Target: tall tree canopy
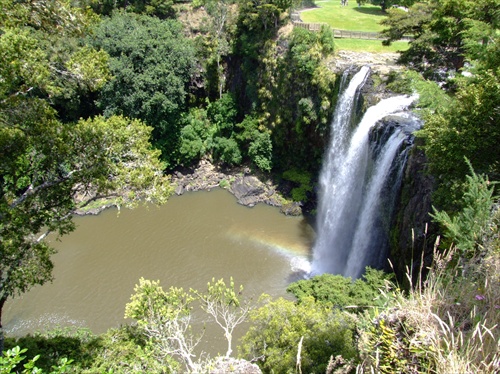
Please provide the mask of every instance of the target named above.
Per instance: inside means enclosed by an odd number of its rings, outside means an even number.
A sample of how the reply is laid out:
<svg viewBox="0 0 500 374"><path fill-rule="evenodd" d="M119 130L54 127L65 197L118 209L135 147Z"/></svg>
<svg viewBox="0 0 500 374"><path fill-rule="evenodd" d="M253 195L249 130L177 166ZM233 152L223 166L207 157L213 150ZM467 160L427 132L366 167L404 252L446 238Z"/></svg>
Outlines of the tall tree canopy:
<svg viewBox="0 0 500 374"><path fill-rule="evenodd" d="M55 252L44 239L51 232L58 236L68 233L75 228L71 218L73 212L95 200L113 196L118 204L132 206L142 199L162 203L172 190L163 173L163 165L159 160L159 151L152 148L149 141L152 129L139 121L117 116L106 118L81 119L77 123L61 122L54 100L63 94L67 83L84 86L91 91L99 89L109 78L106 53L80 45L57 56L45 41L53 38L58 43L56 31L60 28L59 38L83 36L93 18L70 6L70 1L63 0L18 2L3 0L0 5L0 119L0 352L3 341L1 330L1 309L8 298L27 291L34 285L43 283L51 279L52 262L49 256Z"/></svg>
<svg viewBox="0 0 500 374"><path fill-rule="evenodd" d="M173 17L175 15L175 11L173 7L174 1L172 0L85 0L81 1L84 5L90 6L96 13L110 16L114 10L123 9L129 12L145 14L155 16L162 19Z"/></svg>
<svg viewBox="0 0 500 374"><path fill-rule="evenodd" d="M416 3L407 11L399 9L390 9L388 18L381 23L388 27L381 33L386 37L385 44L398 40L403 36L408 35L413 37L408 50L402 52L400 61L412 67L423 72L429 77L436 77L449 70L458 71L464 67L466 52L475 49L477 55L491 49L498 32L500 14L496 0L428 0L430 1Z"/></svg>
<svg viewBox="0 0 500 374"><path fill-rule="evenodd" d="M183 36L181 25L175 20L161 20L150 16L122 13L118 13L100 23L91 39L91 43L97 48L101 48L110 54L110 70L114 77L103 87L99 101L99 105L106 115L118 114L140 119L154 128L153 135L155 143L162 151L162 156L169 166L176 166L178 157L176 153L180 134L180 114L185 111L188 89L195 62L194 50L190 41Z"/></svg>

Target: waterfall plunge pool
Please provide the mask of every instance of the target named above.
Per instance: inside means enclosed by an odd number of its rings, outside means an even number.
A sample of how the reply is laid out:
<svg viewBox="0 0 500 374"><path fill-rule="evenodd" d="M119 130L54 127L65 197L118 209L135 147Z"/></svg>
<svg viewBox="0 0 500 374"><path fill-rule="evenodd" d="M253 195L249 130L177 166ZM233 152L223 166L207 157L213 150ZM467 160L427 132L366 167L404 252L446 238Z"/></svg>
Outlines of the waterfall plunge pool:
<svg viewBox="0 0 500 374"><path fill-rule="evenodd" d="M210 192L196 192L173 197L162 207L151 206L128 210L109 209L97 216L75 217L77 228L74 232L51 244L59 251L54 257L54 281L34 288L20 297L8 300L4 308L4 328L7 336L18 336L60 326L77 326L90 328L95 334L127 322L124 318L124 309L140 277L160 281L165 290L172 286L205 290L208 280L224 278L227 282L232 275L237 287L244 285L244 296L256 300L263 292L275 297L286 296L286 286L294 280L298 270L307 270L309 254L315 233L303 217L291 217L281 214L278 209L261 204L251 208L238 205L234 197L225 190L217 189ZM222 350L225 343L221 341Z"/></svg>

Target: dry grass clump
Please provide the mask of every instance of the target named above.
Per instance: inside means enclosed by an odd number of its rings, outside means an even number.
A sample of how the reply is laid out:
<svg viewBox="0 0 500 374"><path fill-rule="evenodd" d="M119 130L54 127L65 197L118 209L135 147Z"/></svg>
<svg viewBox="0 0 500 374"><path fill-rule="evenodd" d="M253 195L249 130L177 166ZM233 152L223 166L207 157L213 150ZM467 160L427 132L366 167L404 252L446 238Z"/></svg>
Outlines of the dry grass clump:
<svg viewBox="0 0 500 374"><path fill-rule="evenodd" d="M387 309L365 315L366 327L361 329L359 344L363 362L357 368L358 373L495 373L500 372L500 260L497 246L493 246L482 252L482 256L466 260L457 260L454 248L443 254L435 252L434 263L426 280L414 286L408 296L399 290L384 292L388 299ZM498 234L492 242L498 243Z"/></svg>

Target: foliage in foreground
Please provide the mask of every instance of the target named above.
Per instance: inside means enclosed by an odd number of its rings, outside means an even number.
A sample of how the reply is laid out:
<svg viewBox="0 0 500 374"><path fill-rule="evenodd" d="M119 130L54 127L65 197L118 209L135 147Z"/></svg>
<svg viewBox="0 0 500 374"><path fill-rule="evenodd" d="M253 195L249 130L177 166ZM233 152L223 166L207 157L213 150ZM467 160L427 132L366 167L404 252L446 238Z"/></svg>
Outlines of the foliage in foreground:
<svg viewBox="0 0 500 374"><path fill-rule="evenodd" d="M500 280L499 276L500 262L498 255L492 254L480 259L475 258L463 268L452 264L455 253L453 249L445 254L435 253L434 264L426 280L414 288L408 296L398 291L391 299L386 309L376 311L372 314L366 313L360 324L365 326L360 332L359 348L363 363L360 372L368 374L372 370L383 373L403 372L408 373L470 373L492 373L500 370L500 335L497 327L500 322Z"/></svg>
<svg viewBox="0 0 500 374"><path fill-rule="evenodd" d="M329 307L320 303L316 303L312 297L307 297L299 304L281 298L272 302L269 298L265 299L265 305L258 309L254 310L250 313L251 327L242 340L241 354L247 359L256 361L265 373L295 373L299 368L306 373L324 373L331 357L341 356L348 360L356 358L354 341L355 322L351 315Z"/></svg>
<svg viewBox="0 0 500 374"><path fill-rule="evenodd" d="M40 356L36 356L22 365L23 370L21 367L21 362L27 357L22 356L28 349L22 349L18 346L6 351L3 356L0 356L0 373L9 373L13 372L20 373L35 373L42 374L44 371L36 366ZM69 361L65 358L62 358L57 365L51 367L49 373L54 374L65 373L71 369L71 361Z"/></svg>
<svg viewBox="0 0 500 374"><path fill-rule="evenodd" d="M203 332L193 332L191 321L193 304L197 302L200 308L208 314L223 331L228 345L225 357L230 358L232 351L232 340L234 329L246 320L250 305L239 298L243 287L236 289L232 278L227 286L223 279L216 281L208 282L206 292L201 292L191 289L188 293L181 288L172 287L166 292L158 282L146 280L141 278L140 282L126 307L125 317L136 319L139 335L146 340L145 348L159 367L175 372L179 370L196 373L204 371L211 363L210 359L203 351L197 353L196 349L201 340ZM145 371L154 371L149 366Z"/></svg>

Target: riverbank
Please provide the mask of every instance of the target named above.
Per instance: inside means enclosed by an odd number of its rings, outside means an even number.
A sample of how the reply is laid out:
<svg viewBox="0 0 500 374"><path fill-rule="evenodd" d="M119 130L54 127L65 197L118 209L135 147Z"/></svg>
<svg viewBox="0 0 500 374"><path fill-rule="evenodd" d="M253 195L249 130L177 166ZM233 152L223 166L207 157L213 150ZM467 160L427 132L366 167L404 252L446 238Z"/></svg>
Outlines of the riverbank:
<svg viewBox="0 0 500 374"><path fill-rule="evenodd" d="M229 168L225 168L214 165L208 160L204 159L199 161L196 167L191 169L186 168L174 171L171 177L171 182L175 189L175 195L181 195L186 192L203 191L201 190L209 191L215 188L224 188L234 195L239 204L249 207L253 207L259 203L263 203L271 206L278 207L283 214L296 216L302 214L301 204L297 202L291 202L284 197L280 190L279 184L273 180L272 175L252 171L249 167L244 166Z"/></svg>
<svg viewBox="0 0 500 374"><path fill-rule="evenodd" d="M194 168L179 168L171 173L170 181L174 189L174 193L179 196L187 192L210 191L216 188L221 188L225 189L235 196L237 203L247 207L253 207L260 203L279 208L281 212L286 215L298 216L302 214L301 203L288 200L284 197L283 192L288 186L280 186L273 178L272 174L266 174L252 171L248 166L228 167L221 167L213 164L208 160L202 158ZM81 209L77 209L74 214L79 216L92 215L97 215L108 208L117 207L116 200L111 199L97 200Z"/></svg>

